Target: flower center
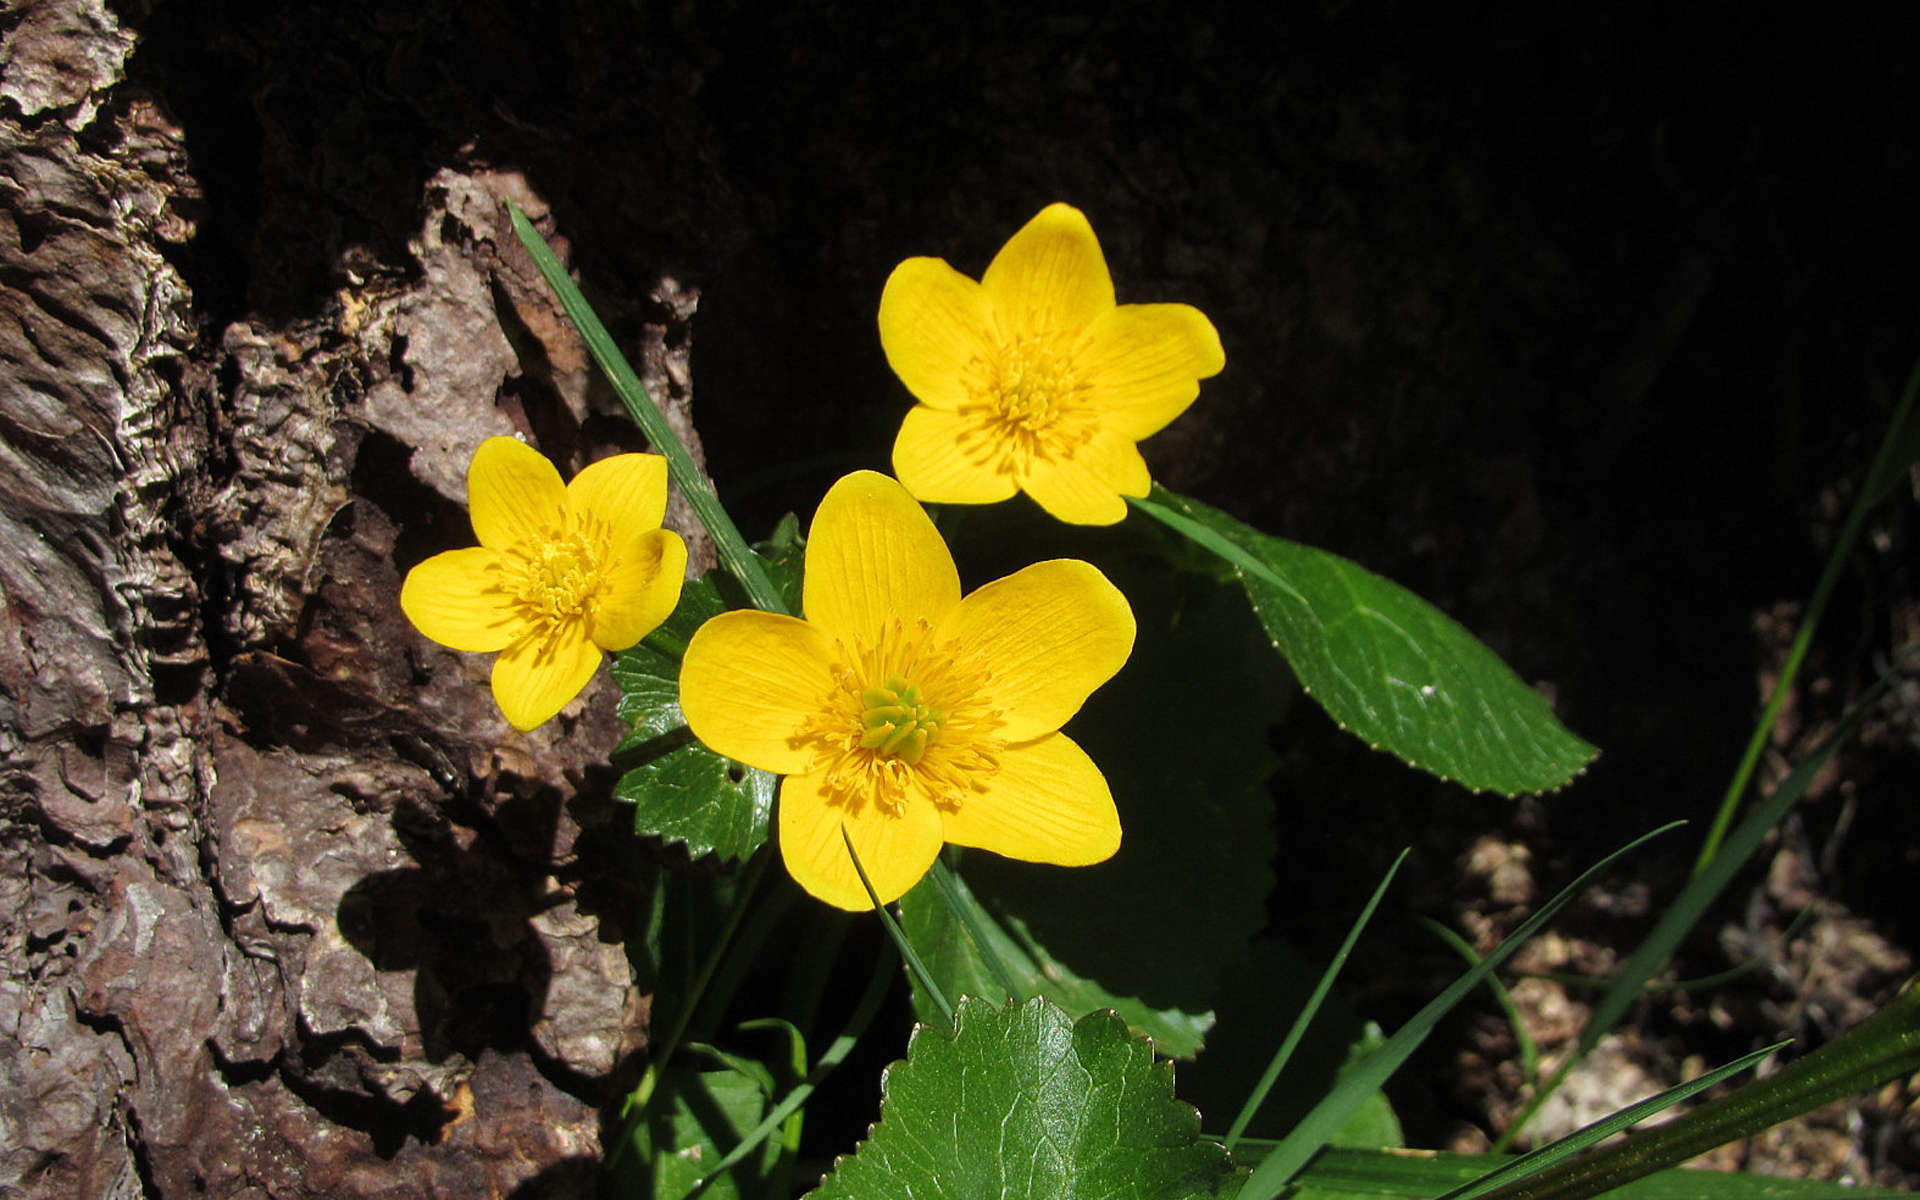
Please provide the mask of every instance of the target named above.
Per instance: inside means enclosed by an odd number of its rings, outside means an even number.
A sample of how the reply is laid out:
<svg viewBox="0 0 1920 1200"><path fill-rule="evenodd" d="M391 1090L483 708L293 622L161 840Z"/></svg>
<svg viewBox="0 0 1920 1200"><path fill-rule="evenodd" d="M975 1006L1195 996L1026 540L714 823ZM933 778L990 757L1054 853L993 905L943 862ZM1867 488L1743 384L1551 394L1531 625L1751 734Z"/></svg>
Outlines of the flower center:
<svg viewBox="0 0 1920 1200"><path fill-rule="evenodd" d="M604 538L594 538L589 531L571 530L551 539L522 545L512 554L515 568L507 586L530 619L546 623L557 623L583 616L593 602L602 580L602 565L605 555Z"/></svg>
<svg viewBox="0 0 1920 1200"><path fill-rule="evenodd" d="M972 427L961 439L961 448L976 462L1016 476L1025 476L1033 460L1055 461L1067 458L1097 431L1097 422L1085 399L1089 387L1076 370L1068 339L1059 334L1025 335L1002 342L995 353L979 365L969 384L970 402L959 411L972 419Z"/></svg>
<svg viewBox="0 0 1920 1200"><path fill-rule="evenodd" d="M829 800L855 813L870 803L886 814L899 815L916 796L956 811L966 796L983 790L999 769L997 754L1004 744L994 733L1003 724L999 711L985 709L975 698L987 678L986 670L954 644L933 641L931 624L921 619L910 626L896 619L873 642L837 643L831 670L835 683L818 710L794 735L794 744L811 750Z"/></svg>
<svg viewBox="0 0 1920 1200"><path fill-rule="evenodd" d="M941 723L947 719L947 712L923 704L919 689L894 675L881 687L864 689L862 697L866 707L861 719L865 729L860 745L882 756L897 758L912 767L921 761L929 745L938 737Z"/></svg>

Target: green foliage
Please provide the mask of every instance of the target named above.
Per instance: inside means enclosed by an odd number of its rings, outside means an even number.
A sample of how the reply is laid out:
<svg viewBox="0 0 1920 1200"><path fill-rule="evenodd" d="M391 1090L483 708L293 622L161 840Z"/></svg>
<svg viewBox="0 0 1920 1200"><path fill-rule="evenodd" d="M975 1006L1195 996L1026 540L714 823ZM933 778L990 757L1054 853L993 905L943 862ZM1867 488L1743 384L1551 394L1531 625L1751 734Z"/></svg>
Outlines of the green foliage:
<svg viewBox="0 0 1920 1200"><path fill-rule="evenodd" d="M920 1200L1067 1200L1098 1197L1113 1200L1183 1200L1230 1195L1234 1172L1220 1147L1199 1137L1196 1112L1174 1098L1172 1065L1155 1061L1151 1046L1110 1013L1093 1013L1074 1021L1052 1002L1037 997L1022 1006L999 1008L979 1000L963 1001L951 1036L921 1027L903 1060L886 1072L881 1118L868 1140L811 1194L822 1200L863 1200L910 1196Z"/></svg>
<svg viewBox="0 0 1920 1200"><path fill-rule="evenodd" d="M727 861L742 861L767 840L777 777L721 757L697 741L687 726L678 704L679 656L698 625L727 608L711 578L687 583L674 615L647 639L617 657L612 674L623 692L618 712L634 726L614 754L615 764L627 767L613 790L616 799L633 804L635 832L685 846L692 857L714 854Z"/></svg>
<svg viewBox="0 0 1920 1200"><path fill-rule="evenodd" d="M740 587L728 573L717 570L685 585L674 613L648 637L616 658L612 674L623 692L617 710L633 727L612 756L616 765L626 768L614 789L614 798L634 805L635 832L685 846L692 857L714 854L726 861L742 861L767 840L778 777L719 756L696 740L679 708L679 662L692 635L708 619L745 602ZM752 554L769 586L798 609L803 547L796 522L790 517Z"/></svg>
<svg viewBox="0 0 1920 1200"><path fill-rule="evenodd" d="M1472 788L1514 794L1557 789L1575 776L1598 752L1560 725L1543 699L1465 629L1411 592L1336 555L1263 534L1210 507L1155 486L1151 499L1135 505L1218 555L1236 570L1261 622L1306 689L1343 728L1415 766Z"/></svg>

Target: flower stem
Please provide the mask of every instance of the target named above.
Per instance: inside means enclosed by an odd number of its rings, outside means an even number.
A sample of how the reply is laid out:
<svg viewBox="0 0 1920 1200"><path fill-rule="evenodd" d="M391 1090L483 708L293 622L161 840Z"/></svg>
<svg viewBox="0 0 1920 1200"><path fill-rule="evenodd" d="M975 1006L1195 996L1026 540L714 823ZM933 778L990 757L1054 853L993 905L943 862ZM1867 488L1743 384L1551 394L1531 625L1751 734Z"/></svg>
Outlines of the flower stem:
<svg viewBox="0 0 1920 1200"><path fill-rule="evenodd" d="M616 392L657 453L667 459L671 477L713 539L722 565L739 581L755 607L767 612L786 613L787 609L759 557L755 555L720 502L713 487L656 405L612 338L555 255L518 206L510 201L506 202L513 228Z"/></svg>

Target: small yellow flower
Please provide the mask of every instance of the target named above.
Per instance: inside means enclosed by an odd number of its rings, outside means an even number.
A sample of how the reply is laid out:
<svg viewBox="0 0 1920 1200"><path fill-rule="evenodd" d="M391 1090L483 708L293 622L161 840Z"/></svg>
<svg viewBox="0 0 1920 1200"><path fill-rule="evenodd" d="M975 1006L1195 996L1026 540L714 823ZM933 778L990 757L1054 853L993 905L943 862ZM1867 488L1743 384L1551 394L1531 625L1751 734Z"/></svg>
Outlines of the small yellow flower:
<svg viewBox="0 0 1920 1200"><path fill-rule="evenodd" d="M456 650L499 653L492 671L492 693L509 723L527 731L550 719L586 686L607 652L629 648L660 624L676 606L686 566L686 547L677 534L660 528L667 499L666 460L649 454L621 454L591 464L565 486L551 461L513 438L493 437L480 444L468 471L470 516L480 547L440 553L411 569L399 598L404 613L424 636Z"/></svg>
<svg viewBox="0 0 1920 1200"><path fill-rule="evenodd" d="M1050 514L1075 524L1113 524L1126 516L1125 496L1145 497L1152 483L1136 444L1176 418L1197 397L1199 381L1224 369L1224 355L1217 333L1204 314L1185 304L1118 305L1101 249L1084 214L1059 202L1043 210L1005 244L977 283L938 258L908 258L888 277L879 308L879 331L887 361L919 403L907 415L893 449L894 472L916 498L929 503L992 503L1024 491Z"/></svg>
<svg viewBox="0 0 1920 1200"><path fill-rule="evenodd" d="M850 911L870 907L841 837L844 827L880 899L890 902L914 886L947 842L1030 861L1082 866L1109 858L1121 841L1117 811L1103 776L1086 754L1057 729L1126 661L1134 642L1135 624L1125 597L1093 566L1073 559L1038 563L962 597L953 559L925 512L893 478L861 471L835 483L816 512L805 554L804 619L758 612L728 612L705 623L690 642L681 673L681 706L695 735L718 753L786 777L779 796L778 839L788 871L809 893Z"/></svg>

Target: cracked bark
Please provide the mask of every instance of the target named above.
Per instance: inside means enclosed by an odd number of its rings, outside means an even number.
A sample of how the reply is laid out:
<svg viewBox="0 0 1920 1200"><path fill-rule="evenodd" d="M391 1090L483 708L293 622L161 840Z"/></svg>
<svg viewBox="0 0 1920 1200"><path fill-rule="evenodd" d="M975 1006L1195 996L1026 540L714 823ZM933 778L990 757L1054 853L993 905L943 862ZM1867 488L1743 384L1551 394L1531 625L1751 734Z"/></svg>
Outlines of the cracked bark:
<svg viewBox="0 0 1920 1200"><path fill-rule="evenodd" d="M619 941L627 896L582 884L610 810L574 798L605 791L604 751L619 737L607 678L535 736L512 736L489 701L482 662L425 644L398 617L400 539L459 538L467 454L486 434L527 434L575 467L609 449L585 428L598 408L586 356L507 228L501 203L510 196L542 221L547 207L517 174L442 171L427 183L409 262L361 275L319 317L209 325L177 263L205 209L178 124L120 77L133 40L101 0L42 0L8 13L0 73L0 183L12 229L0 230L0 448L0 753L0 1192L28 1197L536 1195L580 1185L600 1145L599 1109L639 1050L647 1016ZM642 365L686 434L687 328L698 295L663 277ZM515 397L531 387L546 398L535 429Z"/></svg>

